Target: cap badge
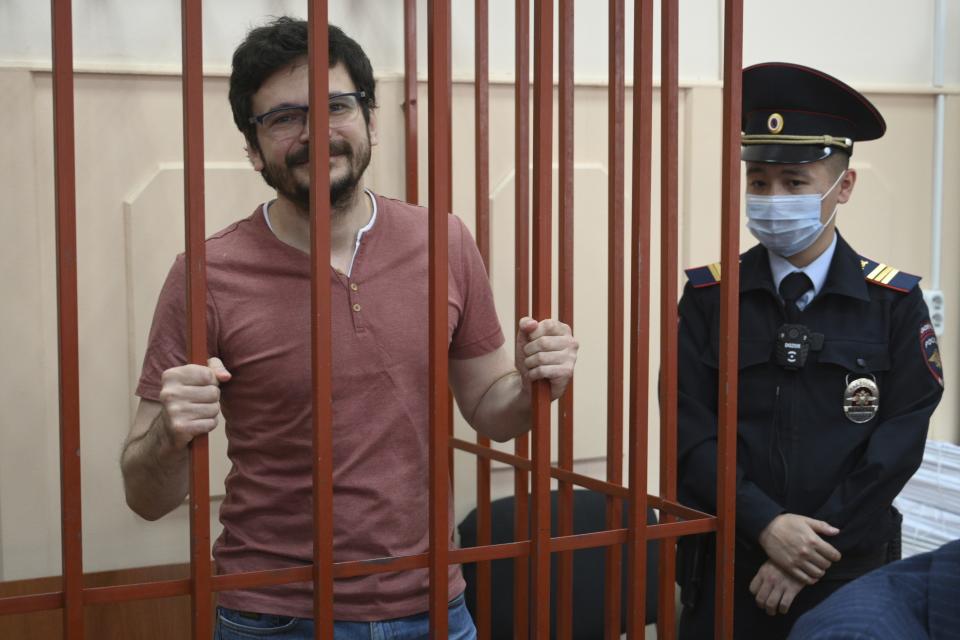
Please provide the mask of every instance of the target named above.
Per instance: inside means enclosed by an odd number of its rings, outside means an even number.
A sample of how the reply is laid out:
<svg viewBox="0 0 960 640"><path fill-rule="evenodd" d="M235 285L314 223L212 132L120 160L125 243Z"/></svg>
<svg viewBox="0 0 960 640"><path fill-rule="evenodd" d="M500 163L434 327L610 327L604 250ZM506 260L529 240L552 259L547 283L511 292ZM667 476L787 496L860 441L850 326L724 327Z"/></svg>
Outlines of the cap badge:
<svg viewBox="0 0 960 640"><path fill-rule="evenodd" d="M782 115L778 113L772 113L767 120L767 125L768 129L771 134L777 134L781 133L784 127L784 119Z"/></svg>

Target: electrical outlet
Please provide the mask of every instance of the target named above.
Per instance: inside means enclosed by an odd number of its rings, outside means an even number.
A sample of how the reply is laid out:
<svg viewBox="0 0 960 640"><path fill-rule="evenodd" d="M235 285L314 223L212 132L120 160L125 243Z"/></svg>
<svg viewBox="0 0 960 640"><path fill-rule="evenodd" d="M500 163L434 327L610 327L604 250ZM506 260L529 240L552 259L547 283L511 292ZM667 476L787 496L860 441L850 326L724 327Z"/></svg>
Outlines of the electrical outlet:
<svg viewBox="0 0 960 640"><path fill-rule="evenodd" d="M929 290L924 292L924 298L928 307L931 322L938 337L942 338L945 327L945 306L944 295L941 290Z"/></svg>

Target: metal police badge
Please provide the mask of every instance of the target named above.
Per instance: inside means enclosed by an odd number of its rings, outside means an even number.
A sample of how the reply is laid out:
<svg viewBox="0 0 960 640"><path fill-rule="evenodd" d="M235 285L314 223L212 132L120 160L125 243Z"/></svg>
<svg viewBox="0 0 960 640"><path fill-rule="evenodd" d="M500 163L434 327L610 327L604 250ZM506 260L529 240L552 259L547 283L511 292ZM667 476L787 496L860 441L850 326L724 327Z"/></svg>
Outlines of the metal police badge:
<svg viewBox="0 0 960 640"><path fill-rule="evenodd" d="M879 390L874 378L860 378L850 381L849 374L846 379L847 385L844 395L843 409L846 417L854 423L861 424L870 421L877 413L879 409Z"/></svg>

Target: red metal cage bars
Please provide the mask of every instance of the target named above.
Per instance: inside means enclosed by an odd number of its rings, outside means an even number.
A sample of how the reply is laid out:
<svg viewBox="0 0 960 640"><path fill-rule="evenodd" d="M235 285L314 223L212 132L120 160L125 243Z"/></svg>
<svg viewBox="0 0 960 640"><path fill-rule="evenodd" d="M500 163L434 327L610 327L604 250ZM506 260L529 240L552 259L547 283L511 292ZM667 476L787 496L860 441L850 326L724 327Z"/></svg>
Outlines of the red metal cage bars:
<svg viewBox="0 0 960 640"><path fill-rule="evenodd" d="M315 638L333 640L333 497L332 378L331 355L332 351L330 261L331 230L330 225L329 129L328 108L316 108L327 103L329 93L328 16L327 0L310 0L308 7L309 111L311 188L310 193L311 225L311 334L313 462L313 569Z"/></svg>
<svg viewBox="0 0 960 640"><path fill-rule="evenodd" d="M608 483L619 484L623 483L624 365L624 166L625 105L624 54L624 0L608 0L609 34L608 59L608 225L607 247L608 275L607 358L607 442L606 475ZM622 548L614 546L605 550L605 606L605 635L608 640L619 639L621 604ZM623 505L621 501L608 495L606 509L606 529L616 529L622 526Z"/></svg>
<svg viewBox="0 0 960 640"><path fill-rule="evenodd" d="M535 319L551 318L552 278L552 159L553 121L553 0L536 0L534 15L534 36L536 43L534 59L534 112L536 116L533 129L533 282L532 311ZM543 379L532 383L532 508L534 513L531 524L531 637L543 640L549 639L550 614L551 492L550 480L551 442L551 396L549 383Z"/></svg>
<svg viewBox="0 0 960 640"><path fill-rule="evenodd" d="M490 268L490 211L489 196L490 188L489 151L490 145L489 130L489 9L488 0L475 0L475 177L476 241L481 257L488 272Z"/></svg>
<svg viewBox="0 0 960 640"><path fill-rule="evenodd" d="M83 605L83 579L79 380L75 156L72 26L71 1L54 1L51 6L52 22L54 134L55 164L54 168L57 264L58 345L59 349L61 535L63 581L64 637L70 640L81 640L84 636Z"/></svg>
<svg viewBox="0 0 960 640"><path fill-rule="evenodd" d="M718 554L717 637L725 637L732 629L732 601L729 596L732 579L733 482L735 430L735 396L724 395L726 403L721 421L720 455L722 464L718 466L718 502L721 506L719 519L678 505L675 501L645 494L645 421L645 410L641 410L640 393L631 402L631 481L630 490L613 483L591 479L563 468L550 468L549 463L549 433L538 427L537 446L533 462L524 456L512 455L456 440L450 444L486 459L497 459L512 465L524 476L532 470L536 479L535 498L535 529L532 541L520 541L508 544L452 551L448 549L447 526L438 527L436 521L431 522L431 532L441 531L442 542L431 544L431 552L407 557L377 559L333 564L326 574L328 580L375 573L430 567L432 574L442 573L442 579L433 579L434 585L442 582L443 588L434 588L431 598L431 610L446 611L446 564L503 558L523 559L532 555L537 569L535 577L535 598L541 598L549 577L549 554L590 547L620 545L627 542L631 551L631 575L640 578L645 560L644 541L718 530L720 550ZM0 615L63 608L68 610L65 634L75 634L68 637L82 637L82 606L190 594L194 595L194 635L203 634L196 627L202 623L196 609L210 605L207 596L216 591L316 579L324 573L319 564L277 570L250 572L212 577L206 569L207 588L201 591L196 585L203 580L204 569L195 566L190 580L174 580L143 584L82 589L82 585L71 595L69 575L73 573L83 578L76 554L71 562L73 569L66 562L64 572L68 578L62 592L0 599ZM71 263L75 258L75 236L71 247L71 223L74 218L72 152L72 136L64 133L72 128L72 69L63 60L69 60L70 39L63 36L65 25L69 25L69 3L62 4L54 3L54 34L55 44L55 112L57 116L56 140L58 232L67 231L58 242L58 261L66 275L61 281L69 286ZM197 27L200 21L199 8L184 1L184 66L185 142L185 156L187 160L186 185L188 249L196 257L197 245L202 253L202 198L197 196L202 193L202 133L196 136L202 112L195 102L198 88L202 89L202 66L199 55L200 45ZM736 132L739 120L739 70L742 39L742 6L739 0L727 0L725 46L725 80L727 84L724 100L724 261L730 263L726 268L727 273L736 276L736 257L738 185L730 181L739 179ZM549 503L543 498L550 493L547 479L551 477L563 482L573 484L631 501L633 517L629 527L589 534L549 537ZM549 282L549 140L544 145L543 136L551 127L538 122L536 188L537 231L535 239L537 313L545 304L549 312L549 288L542 285ZM649 201L642 202L635 191L633 216L642 216L646 208L646 231L641 223L634 226L640 236L635 239L637 248L631 283L631 305L639 311L633 315L636 326L631 328L631 355L631 368L635 369L645 362L643 347L647 340L648 323L641 320L648 311L648 299L637 295L637 291L647 289L637 277L649 277L643 271L644 255L649 256L649 239L642 236L649 233ZM653 91L645 79L650 77L650 55L637 55L639 86L635 98L635 118L640 118L639 126L635 125L635 149L647 149L647 168L635 165L634 186L649 199L649 104L644 105ZM443 26L439 33L447 52L445 57L433 50L431 57L446 63L441 68L443 90L437 87L436 72L431 72L432 92L438 92L439 100L447 111L446 126L439 124L439 138L447 137L434 142L440 155L450 156L449 137L450 78L449 61L449 4L431 7L431 16L439 12ZM724 322L729 339L725 347L729 353L724 363L724 378L720 381L721 387L735 382L736 331L730 333L729 328L736 325L735 285L725 293ZM432 510L434 515L439 511L446 512L445 504L449 475L443 473L442 462L447 445L441 417L433 421L442 423L432 431L439 443L433 442L431 482L431 493L443 493L444 508ZM444 220L449 201L449 172L444 181L434 174L439 165L441 174L449 164L441 162L438 166L433 156L431 195L447 205L433 208L441 213L436 217ZM642 51L649 53L652 44L652 32L646 31L653 18L649 0L645 0L637 14L637 30ZM545 56L537 59L537 112L542 113L545 94L552 95L552 82L543 82L553 75ZM191 273L190 295L196 298L193 303L202 313L192 314L191 321L197 324L197 317L202 315L204 296L202 260L188 258L192 269L198 264L199 274ZM537 34L542 43L544 37L552 44L551 20L543 16L553 11L544 0L538 6ZM645 508L648 503L668 516L666 523L647 527L645 521ZM69 325L70 301L69 292L62 291L58 293L62 326ZM437 236L445 235L445 226L434 224L431 234L431 245L445 249L445 237L441 243ZM631 630L636 634L642 617L642 605L630 607L633 614ZM643 600L643 580L637 579L631 582L638 587L632 596L634 602ZM81 615L80 623L70 622L70 600L75 602ZM444 393L435 393L432 406L440 405L434 416L442 416ZM535 635L547 633L547 624L539 617L534 619ZM646 390L642 375L634 377L630 390ZM206 350L195 350L191 344L192 360L205 361ZM205 337L205 326L201 321L192 333ZM192 558L192 564L209 564L209 543L207 545L204 563ZM75 484L65 490L65 494L74 493L79 497L79 487ZM438 627L445 624L445 617L434 622L434 633L440 633ZM541 409L537 417L537 422L548 421ZM63 462L65 477L71 462L66 458ZM437 292L445 288L434 287L432 297L440 298ZM65 530L71 514L65 513L63 517ZM315 65L315 74L322 74L323 65ZM318 91L316 80L312 79L311 92ZM526 225L525 217L518 216L517 224ZM323 243L314 231L312 242ZM518 148L523 146L523 135L518 135ZM435 362L430 368L437 383ZM323 596L317 595L318 607L330 606L319 602ZM323 462L323 453L318 450L318 464ZM318 123L311 121L314 130L322 130ZM518 172L518 180L522 182L526 172ZM323 22L312 10L312 20ZM74 292L72 304L76 316L76 297ZM679 522L671 522L669 516L684 519ZM444 474L446 483L440 482L437 492L437 482ZM518 63L525 55L518 49ZM431 302L434 313L438 305L436 300ZM434 256L431 264L443 263ZM524 118L518 108L518 123ZM518 28L518 40L525 39ZM315 166L324 166L315 157ZM318 495L318 505L326 498ZM205 459L195 466L207 465ZM526 85L518 79L518 88ZM72 271L75 288L75 267ZM314 250L319 257L324 252ZM317 540L323 540L318 531ZM445 556L445 561L439 560L439 556ZM194 512L190 519L197 519ZM316 547L323 547L322 541ZM545 88L549 84L549 93Z"/></svg>
<svg viewBox="0 0 960 640"><path fill-rule="evenodd" d="M418 190L419 183L418 162L418 115L417 111L418 95L417 52L417 23L416 0L404 0L404 97L403 108L404 112L405 186L405 201L415 204L419 202Z"/></svg>
<svg viewBox="0 0 960 640"><path fill-rule="evenodd" d="M488 0L475 0L475 217L477 246L486 269L490 273L490 236L489 117L489 13ZM477 546L488 546L491 541L491 462L488 458L476 457ZM491 563L487 560L480 560L476 567L476 624L479 640L489 640L491 636ZM490 447L491 440L477 433L477 445Z"/></svg>
<svg viewBox="0 0 960 640"><path fill-rule="evenodd" d="M448 249L447 238L450 191L451 137L450 5L449 0L430 0L428 21L429 97L428 113L429 125L429 233L428 237L429 273L429 426L430 432L429 477L430 512L429 521L429 570L430 632L432 639L446 638L448 629L447 610L448 595L449 533L448 501L450 488L448 439L449 397L447 382L447 341Z"/></svg>
<svg viewBox="0 0 960 640"><path fill-rule="evenodd" d="M529 169L530 157L529 128L530 121L529 44L529 0L515 0L515 245L514 260L515 270L514 331L520 319L528 314L530 293L529 263L529 219L530 203ZM529 566L527 558L517 558L514 563L513 613L514 617L513 637L524 637L529 631L529 603L526 596L529 590ZM529 474L516 469L514 475L514 541L529 539ZM515 439L515 452L519 457L529 458L529 435L524 435Z"/></svg>
<svg viewBox="0 0 960 640"><path fill-rule="evenodd" d="M559 31L559 125L558 145L559 169L558 178L559 254L558 319L567 324L576 336L574 324L574 50L574 0L560 0L558 21ZM568 640L572 637L573 599L573 557L571 552L561 552L557 560L556 595L556 637L560 640ZM565 393L558 401L558 468L573 472L574 384L572 380ZM558 485L558 497L557 532L559 536L573 535L573 483L560 481Z"/></svg>
<svg viewBox="0 0 960 640"><path fill-rule="evenodd" d="M717 495L717 515L720 522L717 533L716 571L715 637L719 640L733 636L733 591L735 523L737 397L739 330L739 226L741 97L742 77L743 0L725 0L723 80L722 178L721 265L724 283L721 299L718 429Z"/></svg>
<svg viewBox="0 0 960 640"><path fill-rule="evenodd" d="M652 0L641 0L635 4L634 48L633 134L631 194L632 201L630 302L631 306L630 347L629 493L630 499L628 549L628 637L632 639L644 638L646 601L647 543L651 531L647 524L647 460L648 428L650 265L652 142L652 103L653 13Z"/></svg>
<svg viewBox="0 0 960 640"><path fill-rule="evenodd" d="M182 29L184 183L187 280L187 341L188 359L192 364L206 365L208 358L206 322L206 295L204 185L202 30L201 0L183 0L181 5ZM209 456L208 436L200 435L192 440L190 446L190 485L189 489L191 581L191 626L194 639L212 637L212 613L211 598Z"/></svg>
<svg viewBox="0 0 960 640"><path fill-rule="evenodd" d="M661 0L661 150L660 161L661 235L660 330L660 495L669 500L676 500L677 420L677 343L678 255L678 190L679 186L678 73L679 59L678 0ZM674 589L675 579L675 538L665 538L659 544L659 559L658 639L669 640L675 636L676 625ZM673 518L668 514L661 514L661 522L670 522Z"/></svg>

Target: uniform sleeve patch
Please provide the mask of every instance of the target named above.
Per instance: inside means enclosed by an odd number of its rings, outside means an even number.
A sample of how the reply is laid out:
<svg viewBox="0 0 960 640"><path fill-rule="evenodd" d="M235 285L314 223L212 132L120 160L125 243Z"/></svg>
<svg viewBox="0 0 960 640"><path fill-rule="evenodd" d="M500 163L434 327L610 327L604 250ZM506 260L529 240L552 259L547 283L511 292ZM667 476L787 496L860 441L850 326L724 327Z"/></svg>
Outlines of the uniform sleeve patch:
<svg viewBox="0 0 960 640"><path fill-rule="evenodd" d="M921 350L928 368L936 381L942 388L944 386L942 364L936 335L931 323L928 319L921 325L919 333Z"/></svg>

